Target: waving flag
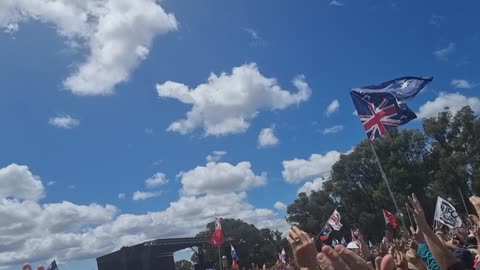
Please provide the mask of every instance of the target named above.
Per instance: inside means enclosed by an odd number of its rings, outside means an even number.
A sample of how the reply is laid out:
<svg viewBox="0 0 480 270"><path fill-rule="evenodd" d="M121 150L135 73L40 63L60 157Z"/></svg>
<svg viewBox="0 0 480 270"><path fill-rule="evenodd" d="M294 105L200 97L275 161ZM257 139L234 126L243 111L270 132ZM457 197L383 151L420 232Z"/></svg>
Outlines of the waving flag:
<svg viewBox="0 0 480 270"><path fill-rule="evenodd" d="M48 267L47 270L59 270L59 268L58 268L55 260L54 259Z"/></svg>
<svg viewBox="0 0 480 270"><path fill-rule="evenodd" d="M390 225L395 231L398 226L398 223L394 215L390 212L384 209L383 212L384 217L386 225L390 224Z"/></svg>
<svg viewBox="0 0 480 270"><path fill-rule="evenodd" d="M231 254L232 260L237 261L239 261L239 258L234 247L233 246L232 244L231 247Z"/></svg>
<svg viewBox="0 0 480 270"><path fill-rule="evenodd" d="M331 233L333 229L332 228L328 223L329 222L327 222L320 232L320 240L324 241L328 240L329 236Z"/></svg>
<svg viewBox="0 0 480 270"><path fill-rule="evenodd" d="M282 259L282 263L286 263L286 253L284 248L282 248L281 255Z"/></svg>
<svg viewBox="0 0 480 270"><path fill-rule="evenodd" d="M347 242L345 238L345 237L342 236L341 242L341 246L342 245L346 247L348 243Z"/></svg>
<svg viewBox="0 0 480 270"><path fill-rule="evenodd" d="M365 130L370 141L385 134L388 129L394 128L407 123L418 116L406 106L406 102L410 100L429 83L433 80L431 77L427 78L413 77L403 77L397 79L385 82L378 85L367 86L360 88L353 88L350 92L354 105Z"/></svg>
<svg viewBox="0 0 480 270"><path fill-rule="evenodd" d="M437 197L437 201L434 219L451 228L457 228L462 226L462 221L453 205L452 205L447 201L440 197Z"/></svg>
<svg viewBox="0 0 480 270"><path fill-rule="evenodd" d="M219 218L216 218L215 225L215 230L211 237L210 242L213 245L211 246L217 247L221 246L224 242L224 238Z"/></svg>
<svg viewBox="0 0 480 270"><path fill-rule="evenodd" d="M337 231L341 229L342 226L340 213L336 210L334 210L334 211L330 217L327 223L335 230Z"/></svg>

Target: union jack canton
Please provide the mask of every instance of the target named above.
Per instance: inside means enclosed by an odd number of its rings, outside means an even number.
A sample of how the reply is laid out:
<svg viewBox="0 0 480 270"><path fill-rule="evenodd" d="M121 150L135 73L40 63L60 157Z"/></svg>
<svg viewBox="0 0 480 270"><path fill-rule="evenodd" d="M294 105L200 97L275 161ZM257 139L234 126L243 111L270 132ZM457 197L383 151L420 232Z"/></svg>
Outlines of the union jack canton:
<svg viewBox="0 0 480 270"><path fill-rule="evenodd" d="M369 140L372 141L376 138L384 135L389 129L397 127L407 123L413 119L417 118L416 114L406 106L406 101L410 100L432 80L432 78L408 77L403 77L398 79L393 80L376 85L351 89L350 93L358 115L367 134Z"/></svg>

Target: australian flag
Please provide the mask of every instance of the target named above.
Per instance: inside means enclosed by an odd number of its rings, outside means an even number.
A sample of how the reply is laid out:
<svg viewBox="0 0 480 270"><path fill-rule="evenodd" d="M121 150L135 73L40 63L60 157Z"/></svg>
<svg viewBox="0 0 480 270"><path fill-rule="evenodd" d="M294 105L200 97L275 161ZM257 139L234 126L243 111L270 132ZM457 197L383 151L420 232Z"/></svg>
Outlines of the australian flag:
<svg viewBox="0 0 480 270"><path fill-rule="evenodd" d="M351 89L350 93L356 110L370 141L385 134L387 130L407 123L418 116L407 106L406 102L409 101L429 83L433 80L431 77L425 78L411 77L404 77L385 82L378 85L374 85L358 88Z"/></svg>

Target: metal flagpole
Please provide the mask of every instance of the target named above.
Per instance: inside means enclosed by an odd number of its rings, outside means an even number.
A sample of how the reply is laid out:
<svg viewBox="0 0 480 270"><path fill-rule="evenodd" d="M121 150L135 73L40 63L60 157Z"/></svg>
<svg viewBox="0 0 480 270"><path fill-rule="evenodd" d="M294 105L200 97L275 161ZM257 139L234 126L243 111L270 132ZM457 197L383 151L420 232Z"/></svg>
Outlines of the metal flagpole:
<svg viewBox="0 0 480 270"><path fill-rule="evenodd" d="M467 220L469 220L468 217L469 213L468 212L467 206L466 206L462 191L461 190L460 186L459 189L458 189L460 193L463 205L465 209L467 216Z"/></svg>
<svg viewBox="0 0 480 270"><path fill-rule="evenodd" d="M220 270L223 270L222 262L221 257L220 245L218 246L218 250L219 260Z"/></svg>
<svg viewBox="0 0 480 270"><path fill-rule="evenodd" d="M377 154L375 150L372 142L369 142L370 146L375 157L376 162L379 168L383 179L386 185L397 212L398 213L400 214L401 213L398 206L390 187L388 180L381 164ZM404 228L404 230L407 230L405 223L404 224L403 216L400 216L402 224L402 225Z"/></svg>
<svg viewBox="0 0 480 270"><path fill-rule="evenodd" d="M408 205L406 208L408 217L409 219L410 224L413 228L413 223L409 212Z"/></svg>

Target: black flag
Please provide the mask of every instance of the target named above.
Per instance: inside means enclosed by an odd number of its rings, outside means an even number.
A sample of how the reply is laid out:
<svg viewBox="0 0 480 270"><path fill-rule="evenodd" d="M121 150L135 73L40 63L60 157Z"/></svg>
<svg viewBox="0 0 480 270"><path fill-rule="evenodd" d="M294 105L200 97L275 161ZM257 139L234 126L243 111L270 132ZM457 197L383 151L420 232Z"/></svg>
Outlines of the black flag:
<svg viewBox="0 0 480 270"><path fill-rule="evenodd" d="M55 260L54 259L47 269L48 270L59 270L59 268L58 268Z"/></svg>

